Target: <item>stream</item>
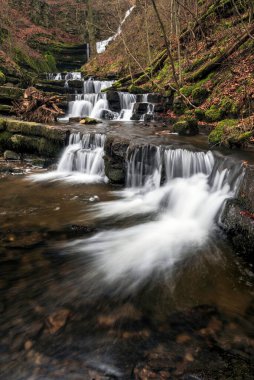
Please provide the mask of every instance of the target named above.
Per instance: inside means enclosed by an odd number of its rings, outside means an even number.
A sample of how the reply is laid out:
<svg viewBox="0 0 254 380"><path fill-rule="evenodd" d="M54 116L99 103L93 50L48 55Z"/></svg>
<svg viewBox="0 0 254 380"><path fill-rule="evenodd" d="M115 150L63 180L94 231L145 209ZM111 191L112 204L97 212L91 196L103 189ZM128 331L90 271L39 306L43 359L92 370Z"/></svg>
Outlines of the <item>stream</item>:
<svg viewBox="0 0 254 380"><path fill-rule="evenodd" d="M162 145L160 136L151 133L153 128L139 127L139 135L134 138L142 144L128 151L126 162L126 183L124 187L109 184L104 169L104 148L106 131L111 128L113 133L121 133L127 127L106 125L81 131L74 130L56 168L46 170L30 167L25 174L1 175L0 189L1 261L0 291L1 295L0 314L0 379L16 380L143 379L253 379L253 364L254 330L253 268L234 253L217 225L225 199L235 196L243 171L239 157L229 157L206 150L202 137L196 142L200 149L189 148L195 141L195 137L186 140L186 145L179 145L177 136L166 136ZM138 127L130 125L127 134L137 133Z"/></svg>

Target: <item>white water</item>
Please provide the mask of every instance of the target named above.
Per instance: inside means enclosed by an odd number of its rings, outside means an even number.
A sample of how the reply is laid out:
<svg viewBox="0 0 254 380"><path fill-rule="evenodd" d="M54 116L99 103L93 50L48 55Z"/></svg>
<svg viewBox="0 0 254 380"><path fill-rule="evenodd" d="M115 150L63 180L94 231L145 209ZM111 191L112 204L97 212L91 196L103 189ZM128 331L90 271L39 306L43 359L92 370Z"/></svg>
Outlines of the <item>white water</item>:
<svg viewBox="0 0 254 380"><path fill-rule="evenodd" d="M70 134L69 144L66 148L59 163L56 171L40 174L35 174L28 177L33 181L54 181L61 180L72 183L98 183L107 182L107 178L104 171L104 159L103 161L104 151L105 135L97 134L87 134L82 136L79 134Z"/></svg>
<svg viewBox="0 0 254 380"><path fill-rule="evenodd" d="M190 152L179 149L174 151L148 147L134 150L130 155L128 160L127 189L115 194L120 198L114 201L101 203L94 207L98 217L104 219L125 219L131 217L139 218L138 224L126 228L121 227L99 233L91 238L74 242L68 249L80 252L91 257L92 264L90 276L109 285L113 285L115 289L129 291L153 276L160 276L171 270L175 264L187 256L196 254L209 243L216 228L215 220L225 200L233 196L237 186L237 182L231 182L232 173L221 165L215 170L215 159L211 152L205 153ZM160 185L162 174L162 165L167 170L165 184ZM235 177L239 177L239 167Z"/></svg>
<svg viewBox="0 0 254 380"><path fill-rule="evenodd" d="M97 53L100 54L104 52L111 41L114 41L122 32L122 27L125 22L132 12L134 10L135 6L132 6L126 13L123 20L121 22L116 33L112 36L107 39L96 43L96 45Z"/></svg>

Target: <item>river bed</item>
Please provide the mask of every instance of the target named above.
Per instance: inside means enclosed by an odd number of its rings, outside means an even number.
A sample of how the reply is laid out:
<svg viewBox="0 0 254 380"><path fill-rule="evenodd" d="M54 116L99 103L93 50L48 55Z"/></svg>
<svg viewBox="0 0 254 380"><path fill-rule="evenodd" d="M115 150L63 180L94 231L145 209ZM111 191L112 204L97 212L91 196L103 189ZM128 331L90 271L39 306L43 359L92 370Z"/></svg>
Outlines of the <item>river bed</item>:
<svg viewBox="0 0 254 380"><path fill-rule="evenodd" d="M3 175L0 184L0 236L1 240L0 271L0 332L1 336L0 379L6 380L37 379L91 380L110 379L253 379L254 322L253 269L251 265L243 262L231 248L218 228L214 224L203 244L175 257L179 247L178 241L188 237L188 226L180 223L175 240L168 239L164 229L165 222L156 211L134 212L135 205L128 203L133 194L123 192L123 188L105 183L87 184L61 180L35 182L32 174L46 172L31 167L24 175ZM169 263L161 253L166 247L173 256ZM133 200L146 198L146 194L135 193ZM203 177L198 176L195 188L202 185ZM191 179L187 179L190 189L192 185ZM145 202L140 204L139 208L147 206ZM176 191L186 191L180 186Z"/></svg>

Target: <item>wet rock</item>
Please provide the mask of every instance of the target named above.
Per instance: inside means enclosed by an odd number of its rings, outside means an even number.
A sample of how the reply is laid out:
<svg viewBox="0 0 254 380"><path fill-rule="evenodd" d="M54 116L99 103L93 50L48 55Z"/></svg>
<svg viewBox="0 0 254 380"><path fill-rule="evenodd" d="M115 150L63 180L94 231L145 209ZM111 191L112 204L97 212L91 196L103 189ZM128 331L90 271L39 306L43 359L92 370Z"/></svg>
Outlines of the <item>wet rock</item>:
<svg viewBox="0 0 254 380"><path fill-rule="evenodd" d="M113 112L108 110L103 110L101 114L101 118L107 120L113 120L115 119L116 113Z"/></svg>
<svg viewBox="0 0 254 380"><path fill-rule="evenodd" d="M51 314L48 318L47 316L46 323L47 327L51 335L56 333L66 325L71 315L71 311L67 309L61 309Z"/></svg>
<svg viewBox="0 0 254 380"><path fill-rule="evenodd" d="M9 160L20 160L20 156L16 153L12 151L8 150L4 152L4 159L8 161Z"/></svg>
<svg viewBox="0 0 254 380"><path fill-rule="evenodd" d="M81 117L70 117L69 120L70 123L79 123L81 119Z"/></svg>
<svg viewBox="0 0 254 380"><path fill-rule="evenodd" d="M198 134L199 132L198 124L196 119L192 118L186 118L183 120L181 120L174 124L173 129L173 131L177 133L181 136L193 136Z"/></svg>
<svg viewBox="0 0 254 380"><path fill-rule="evenodd" d="M253 196L254 190L254 166L247 165L245 169L245 174L238 190L238 195L236 199L231 199L227 200L222 213L219 224L223 229L238 252L251 262L254 263L253 249L254 233L254 200Z"/></svg>
<svg viewBox="0 0 254 380"><path fill-rule="evenodd" d="M105 173L106 175L112 183L123 184L125 181L125 175L126 167L125 162L128 146L129 148L129 140L123 138L111 136L107 137L105 145Z"/></svg>
<svg viewBox="0 0 254 380"><path fill-rule="evenodd" d="M121 103L120 99L119 94L117 91L113 91L111 90L107 92L107 99L109 106L109 108L111 111L119 113L121 110Z"/></svg>
<svg viewBox="0 0 254 380"><path fill-rule="evenodd" d="M138 102L134 104L133 110L133 114L140 115L142 115L148 112L148 103L140 102L138 104Z"/></svg>

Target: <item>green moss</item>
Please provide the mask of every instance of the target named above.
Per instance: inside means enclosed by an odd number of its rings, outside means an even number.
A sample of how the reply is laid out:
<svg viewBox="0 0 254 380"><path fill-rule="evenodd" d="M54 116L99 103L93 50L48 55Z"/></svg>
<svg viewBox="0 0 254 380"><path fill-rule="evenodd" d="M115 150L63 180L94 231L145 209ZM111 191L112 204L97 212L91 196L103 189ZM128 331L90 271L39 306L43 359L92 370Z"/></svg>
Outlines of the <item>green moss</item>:
<svg viewBox="0 0 254 380"><path fill-rule="evenodd" d="M3 72L0 70L0 85L4 84L6 82L6 78Z"/></svg>
<svg viewBox="0 0 254 380"><path fill-rule="evenodd" d="M213 105L212 107L205 112L205 117L206 121L210 122L214 122L218 121L222 119L223 113L220 108L216 107L218 106Z"/></svg>
<svg viewBox="0 0 254 380"><path fill-rule="evenodd" d="M14 135L11 137L12 147L13 145L13 150L19 153L25 153L38 154L45 157L54 157L58 155L60 151L61 147L60 145L52 142L44 138L35 137L31 137L20 135Z"/></svg>
<svg viewBox="0 0 254 380"><path fill-rule="evenodd" d="M48 67L48 70L45 71L50 72L56 72L57 70L55 57L50 53L48 53L50 52L46 53L44 57L45 57L45 60Z"/></svg>
<svg viewBox="0 0 254 380"><path fill-rule="evenodd" d="M223 113L223 115L228 116L232 118L233 117L237 117L239 113L239 106L230 98L226 97L224 98L223 98L219 105L221 110Z"/></svg>
<svg viewBox="0 0 254 380"><path fill-rule="evenodd" d="M224 137L226 128L233 128L238 124L238 120L226 119L221 121L220 121L214 129L210 134L208 138L210 143L214 145L221 145L225 139Z"/></svg>
<svg viewBox="0 0 254 380"><path fill-rule="evenodd" d="M87 117L83 118L81 121L80 119L80 124L89 125L93 125L99 123L99 121L93 118Z"/></svg>
<svg viewBox="0 0 254 380"><path fill-rule="evenodd" d="M173 127L173 131L177 133L182 136L193 136L199 133L198 124L196 119L195 118L187 117L182 117L182 120L180 120L176 123L175 123Z"/></svg>
<svg viewBox="0 0 254 380"><path fill-rule="evenodd" d="M202 87L198 87L200 88L195 88L192 92L192 103L197 106L201 105L205 100L208 96L209 95L209 91L206 88Z"/></svg>
<svg viewBox="0 0 254 380"><path fill-rule="evenodd" d="M198 120L203 121L205 118L205 111L202 109L198 108L194 110L195 115Z"/></svg>

